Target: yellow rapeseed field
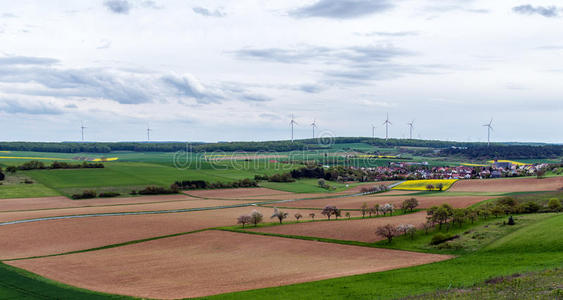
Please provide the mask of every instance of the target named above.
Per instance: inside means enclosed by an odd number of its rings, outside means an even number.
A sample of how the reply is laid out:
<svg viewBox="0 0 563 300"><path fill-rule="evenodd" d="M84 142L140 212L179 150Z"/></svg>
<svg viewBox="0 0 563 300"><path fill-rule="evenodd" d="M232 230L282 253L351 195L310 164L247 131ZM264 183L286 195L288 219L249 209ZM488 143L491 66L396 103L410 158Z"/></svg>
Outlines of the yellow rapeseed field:
<svg viewBox="0 0 563 300"><path fill-rule="evenodd" d="M499 162L508 162L513 164L514 165L520 166L531 165L529 164L515 161L507 160L496 160ZM487 162L493 164L494 163L493 159L492 161L491 159L490 161Z"/></svg>
<svg viewBox="0 0 563 300"><path fill-rule="evenodd" d="M399 190L405 190L424 191L428 190L426 186L431 185L435 186L434 190L438 190L437 186L442 183L444 191L450 188L458 179L430 179L428 180L410 180L403 182L392 189Z"/></svg>
<svg viewBox="0 0 563 300"><path fill-rule="evenodd" d="M120 158L114 157L110 158L96 158L92 160L95 162L100 162L115 161L119 159Z"/></svg>

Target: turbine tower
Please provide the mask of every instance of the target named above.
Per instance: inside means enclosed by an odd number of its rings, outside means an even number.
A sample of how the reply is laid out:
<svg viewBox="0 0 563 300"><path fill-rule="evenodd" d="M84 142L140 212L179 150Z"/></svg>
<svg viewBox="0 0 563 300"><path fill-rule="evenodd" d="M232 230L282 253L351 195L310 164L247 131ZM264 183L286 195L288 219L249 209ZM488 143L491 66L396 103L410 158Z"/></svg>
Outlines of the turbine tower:
<svg viewBox="0 0 563 300"><path fill-rule="evenodd" d="M372 124L371 123L372 131L372 139L375 139L375 132L376 126Z"/></svg>
<svg viewBox="0 0 563 300"><path fill-rule="evenodd" d="M318 128L317 123L316 125L316 120L314 119L313 123L311 123L313 134L313 140L315 137L315 129Z"/></svg>
<svg viewBox="0 0 563 300"><path fill-rule="evenodd" d="M487 127L487 134L488 132L487 139L487 145L489 148L490 144L490 134L493 129L492 125L491 127L493 120L493 118L491 118L490 122L487 124L482 125L485 127Z"/></svg>
<svg viewBox="0 0 563 300"><path fill-rule="evenodd" d="M147 130L146 128L147 134L147 141L150 141L150 132L153 130L151 129L149 124L147 124Z"/></svg>
<svg viewBox="0 0 563 300"><path fill-rule="evenodd" d="M384 125L386 126L386 141L388 140L388 136L389 130L388 132L389 126L393 124L389 121L389 117L387 112L387 117L383 124Z"/></svg>
<svg viewBox="0 0 563 300"><path fill-rule="evenodd" d="M81 128L80 126L81 130L81 140L84 141L84 129L88 128L84 126L84 122L82 120L81 124Z"/></svg>
<svg viewBox="0 0 563 300"><path fill-rule="evenodd" d="M412 137L414 125L414 119L410 122L406 124L409 126L409 134L410 132L409 139L413 140L412 139Z"/></svg>
<svg viewBox="0 0 563 300"><path fill-rule="evenodd" d="M291 141L293 144L294 138L294 125L297 125L297 122L295 122L294 117L293 113L292 115L291 113L291 119L290 123L291 129Z"/></svg>

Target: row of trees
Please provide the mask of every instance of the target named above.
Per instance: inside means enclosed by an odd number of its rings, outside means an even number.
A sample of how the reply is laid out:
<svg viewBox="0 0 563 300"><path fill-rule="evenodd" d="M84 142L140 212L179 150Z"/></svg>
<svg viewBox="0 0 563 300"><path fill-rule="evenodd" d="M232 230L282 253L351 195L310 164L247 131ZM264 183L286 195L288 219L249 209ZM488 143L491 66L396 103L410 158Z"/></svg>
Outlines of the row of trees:
<svg viewBox="0 0 563 300"><path fill-rule="evenodd" d="M55 161L48 165L41 161L35 160L31 160L33 161L28 161L18 166L7 166L6 171L13 174L18 170L26 170L49 169L69 169L90 168L104 168L104 164L100 163L84 162L75 164L71 163Z"/></svg>
<svg viewBox="0 0 563 300"><path fill-rule="evenodd" d="M175 181L171 188L171 189L184 190L209 189L237 188L258 187L256 180L246 179L237 180L232 182L209 182L201 180L193 180Z"/></svg>
<svg viewBox="0 0 563 300"><path fill-rule="evenodd" d="M432 229L437 227L440 231L444 226L447 231L454 226L462 227L464 223L471 222L472 224L479 219L486 220L492 216L497 217L514 214L544 212L558 212L563 211L563 207L559 198L550 198L545 205L541 205L534 201L528 201L521 203L516 199L512 197L503 197L491 202L487 203L476 208L454 208L448 204L443 204L439 206L434 206L427 210L427 222L419 225L426 234ZM396 227L390 224L387 224L376 229L376 234L386 238L390 244L394 236L401 234L407 234L403 227ZM405 210L412 206L416 207L419 203L413 198L404 201L402 207ZM442 238L438 237L434 243L439 243L450 238L448 237ZM514 220L511 216L508 225L514 224Z"/></svg>
<svg viewBox="0 0 563 300"><path fill-rule="evenodd" d="M448 148L444 149L439 153L449 156L455 155L456 156L461 156L472 159L488 159L497 157L507 159L523 159L546 158L557 158L563 156L563 146L559 145L543 145L539 146L521 145L491 145L490 147L484 146L473 146L465 148Z"/></svg>

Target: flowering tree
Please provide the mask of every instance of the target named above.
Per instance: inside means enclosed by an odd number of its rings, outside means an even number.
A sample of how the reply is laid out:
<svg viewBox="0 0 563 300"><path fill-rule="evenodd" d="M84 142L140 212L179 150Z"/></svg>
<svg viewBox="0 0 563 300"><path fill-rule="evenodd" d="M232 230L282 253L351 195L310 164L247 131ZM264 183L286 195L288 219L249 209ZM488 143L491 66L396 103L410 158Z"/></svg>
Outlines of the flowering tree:
<svg viewBox="0 0 563 300"><path fill-rule="evenodd" d="M252 220L251 216L249 215L242 215L237 218L237 224L242 224L243 228L244 228L246 224L249 224Z"/></svg>
<svg viewBox="0 0 563 300"><path fill-rule="evenodd" d="M272 216L271 215L272 220L273 218L277 218L279 221L281 225L283 221L288 215L288 213L282 211L276 208L274 208L274 212Z"/></svg>
<svg viewBox="0 0 563 300"><path fill-rule="evenodd" d="M310 213L309 215L312 219L313 221L316 215L315 213Z"/></svg>
<svg viewBox="0 0 563 300"><path fill-rule="evenodd" d="M251 222L249 223L253 223L255 227L256 227L258 223L262 222L263 218L263 214L256 210L253 210L250 216L251 216Z"/></svg>
<svg viewBox="0 0 563 300"><path fill-rule="evenodd" d="M295 213L294 217L295 217L297 221L302 218L302 214L298 213Z"/></svg>
<svg viewBox="0 0 563 300"><path fill-rule="evenodd" d="M385 238L388 240L388 243L391 243L394 236L395 237L397 234L397 229L393 226L391 224L387 224L387 225L377 227L376 232L376 234Z"/></svg>

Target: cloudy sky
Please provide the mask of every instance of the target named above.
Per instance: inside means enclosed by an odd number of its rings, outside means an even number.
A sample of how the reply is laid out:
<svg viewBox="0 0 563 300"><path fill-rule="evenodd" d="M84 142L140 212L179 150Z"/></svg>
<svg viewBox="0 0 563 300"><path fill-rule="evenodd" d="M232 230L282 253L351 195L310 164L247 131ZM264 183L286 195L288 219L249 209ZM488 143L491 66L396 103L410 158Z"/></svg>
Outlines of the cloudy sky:
<svg viewBox="0 0 563 300"><path fill-rule="evenodd" d="M224 1L104 0L80 1L1 1L0 8L0 140L59 141L80 140L80 123L85 123L86 140L119 141L145 140L147 124L153 129L151 136L154 140L205 141L289 139L291 113L295 114L297 139L312 137L311 123L315 119L319 126L317 134L343 136L371 136L371 124L375 125L376 136L384 136L385 130L381 124L389 112L391 137L408 138L408 121L415 120L414 138L473 141L486 141L486 123L493 117L492 141L520 141L563 142L563 5L560 1L504 0L298 0L271 1L249 0Z"/></svg>

